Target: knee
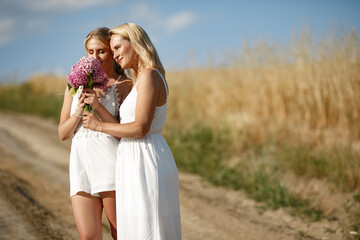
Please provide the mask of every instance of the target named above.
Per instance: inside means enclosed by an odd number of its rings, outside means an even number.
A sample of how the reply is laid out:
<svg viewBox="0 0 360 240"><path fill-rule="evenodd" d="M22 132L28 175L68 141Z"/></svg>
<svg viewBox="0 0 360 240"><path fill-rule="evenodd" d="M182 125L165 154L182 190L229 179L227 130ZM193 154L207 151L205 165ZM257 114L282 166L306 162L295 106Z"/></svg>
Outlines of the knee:
<svg viewBox="0 0 360 240"><path fill-rule="evenodd" d="M80 239L83 240L97 240L101 239L101 234L97 233L97 232L92 230L88 230L84 229L85 230L79 231Z"/></svg>

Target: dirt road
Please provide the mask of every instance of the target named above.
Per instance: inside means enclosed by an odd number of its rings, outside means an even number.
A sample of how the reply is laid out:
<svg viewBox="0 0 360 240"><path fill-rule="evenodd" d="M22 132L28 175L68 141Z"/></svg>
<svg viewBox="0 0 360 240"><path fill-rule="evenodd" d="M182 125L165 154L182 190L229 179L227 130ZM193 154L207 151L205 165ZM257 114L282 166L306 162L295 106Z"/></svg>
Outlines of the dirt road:
<svg viewBox="0 0 360 240"><path fill-rule="evenodd" d="M70 146L70 141L61 142L57 136L57 126L53 121L27 115L0 113L0 240L17 239L79 239L72 213L69 195L68 163ZM183 240L261 240L320 239L343 239L339 230L338 223L326 221L318 222L309 222L289 215L283 210L260 212L257 203L247 198L242 192L226 190L222 188L216 188L203 181L198 177L190 174L180 173L180 196ZM111 239L107 222L104 216L103 221L104 239Z"/></svg>

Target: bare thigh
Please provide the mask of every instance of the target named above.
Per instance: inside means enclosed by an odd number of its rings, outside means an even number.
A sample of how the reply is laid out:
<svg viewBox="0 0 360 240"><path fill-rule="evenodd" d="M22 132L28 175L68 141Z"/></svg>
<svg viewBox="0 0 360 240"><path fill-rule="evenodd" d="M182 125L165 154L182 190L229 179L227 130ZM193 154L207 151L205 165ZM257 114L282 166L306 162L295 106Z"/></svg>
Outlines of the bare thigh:
<svg viewBox="0 0 360 240"><path fill-rule="evenodd" d="M102 202L100 198L92 196L89 193L80 192L76 195L71 197L72 207L75 220L78 231L81 239L102 239L102 231L101 233L102 228L101 224L102 210Z"/></svg>

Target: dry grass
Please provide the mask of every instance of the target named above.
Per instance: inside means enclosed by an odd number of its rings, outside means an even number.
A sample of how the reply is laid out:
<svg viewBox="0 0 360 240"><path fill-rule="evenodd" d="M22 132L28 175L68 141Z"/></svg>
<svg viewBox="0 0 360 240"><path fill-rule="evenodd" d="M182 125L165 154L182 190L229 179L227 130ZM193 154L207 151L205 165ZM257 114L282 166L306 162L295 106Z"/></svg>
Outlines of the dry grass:
<svg viewBox="0 0 360 240"><path fill-rule="evenodd" d="M41 94L46 93L56 93L63 94L65 90L66 86L66 79L64 76L48 75L45 74L41 75L35 75L31 77L28 81L28 82L32 87L34 92Z"/></svg>
<svg viewBox="0 0 360 240"><path fill-rule="evenodd" d="M352 61L345 55L341 58L322 60L307 63L290 65L285 63L281 65L246 68L240 67L229 69L212 69L177 72L168 74L169 83L172 90L170 97L176 107L176 116L181 118L181 122L194 122L205 119L207 123L214 126L225 123L231 125L234 132L242 131L246 126L258 126L258 139L262 141L275 129L276 134L279 127L290 132L298 138L300 134L302 139L308 139L308 130L316 135L316 140L312 144L327 144L329 131L334 133L337 142L339 138L349 144L359 140L360 94L360 57Z"/></svg>
<svg viewBox="0 0 360 240"><path fill-rule="evenodd" d="M167 129L178 128L189 131L200 126L210 126L214 132L228 128L231 140L228 146L232 154L222 161L232 167L241 166L239 171L258 171L269 172L269 176L283 176L281 181L298 196L303 199L310 199L312 207L323 211L328 216L344 217L345 203L348 212L359 213L359 204L354 201L351 194L359 194L360 180L360 45L356 32L342 33L338 36L332 35L315 44L306 32L287 46L273 47L262 41L251 47L245 45L235 65L225 68L198 69L167 73L170 90ZM343 201L335 203L342 195Z"/></svg>
<svg viewBox="0 0 360 240"><path fill-rule="evenodd" d="M192 147L199 148L196 141L206 142L207 135L223 140L222 134L226 135L226 143L219 142L220 147L214 154L227 154L220 157L225 165L251 178L260 172L287 187L300 198L310 200L312 207L324 211L325 215L346 215L343 204L346 204L346 211L358 222L360 218L360 207L350 195L355 195L360 203L360 116L360 44L356 32L343 32L339 35L331 33L320 42L312 41L310 35L305 31L287 46L271 46L263 40L252 46L245 44L235 63L231 66L222 68L212 67L205 69L197 69L168 72L167 77L170 90L168 116L165 134L173 142L178 142L176 132L193 132L200 127L211 128L214 134L194 135L194 139L184 136L188 142L182 151L187 149L187 144ZM28 81L35 93L51 93L62 94L65 88L65 77L45 76L35 76ZM335 202L345 196L341 205ZM360 230L360 226L356 225L350 229ZM212 141L210 149L217 148Z"/></svg>
<svg viewBox="0 0 360 240"><path fill-rule="evenodd" d="M269 140L278 144L291 142L325 150L329 150L335 147L342 147L360 153L360 45L355 32L351 32L339 39L320 43L315 49L308 49L311 44L300 41L297 46L293 43L283 51L289 55L281 61L278 54L273 53L273 62L267 50L268 46L254 46L254 51L248 50L249 54L241 57L245 59L256 59L253 52L258 53L260 48L265 52L266 66L259 61L251 63L239 64L234 67L219 69L202 69L168 73L168 79L171 91L169 100L172 107L169 111L169 117L172 123L179 124L186 128L190 128L200 122L207 124L215 129L222 125L230 126L233 140L233 150L238 153L248 148L249 144L261 146ZM295 49L293 53L289 56L290 49ZM312 58L307 55L312 50Z"/></svg>

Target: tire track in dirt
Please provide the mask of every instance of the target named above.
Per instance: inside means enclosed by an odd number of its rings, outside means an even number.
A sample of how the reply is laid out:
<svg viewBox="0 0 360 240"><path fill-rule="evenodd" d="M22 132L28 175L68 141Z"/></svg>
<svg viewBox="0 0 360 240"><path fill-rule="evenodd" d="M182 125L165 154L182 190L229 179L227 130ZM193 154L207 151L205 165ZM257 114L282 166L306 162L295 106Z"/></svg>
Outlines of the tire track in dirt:
<svg viewBox="0 0 360 240"><path fill-rule="evenodd" d="M0 239L79 239L72 213L69 192L68 162L70 147L70 141L61 142L57 136L57 125L52 121L33 116L4 113L0 113L0 222ZM327 231L331 229L338 229L336 223L327 221L317 222L307 222L299 218L288 215L283 210L259 212L257 203L249 199L241 191L233 191L213 186L203 181L197 176L180 172L179 174L182 229L184 240L257 240L326 239L343 239L338 231ZM104 215L103 222L104 239L111 239L107 222Z"/></svg>
<svg viewBox="0 0 360 240"><path fill-rule="evenodd" d="M68 158L69 160L70 141L62 142L57 139L57 126L53 122L36 117L24 115L0 113L0 154L1 158L0 167L1 172L6 176L5 180L0 179L6 183L1 190L1 202L0 208L14 209L18 210L6 213L15 216L6 219L2 213L0 219L0 226L7 226L0 228L0 239L27 239L33 232L37 233L34 239L78 239L78 235L73 217L69 195ZM111 239L108 226L105 217L103 219L103 234L104 239ZM19 238L15 235L12 237L10 233L16 234L20 231L27 231L26 234Z"/></svg>
<svg viewBox="0 0 360 240"><path fill-rule="evenodd" d="M13 175L5 170L0 169L0 190L2 193L6 193L5 198L0 198L2 211L1 218L1 222L7 224L2 227L2 230L5 234L1 237L5 239L20 239L24 238L29 239L41 239L44 235L52 239L69 239L69 236L62 229L62 223L57 221L56 217L47 209L32 197L29 190L30 186L21 179L17 178ZM24 226L18 232L19 228L14 229L13 225L19 225Z"/></svg>
<svg viewBox="0 0 360 240"><path fill-rule="evenodd" d="M0 225L4 224L8 227L3 234L3 229L0 230L2 238L4 234L9 237L3 239L28 239L28 235L36 237L33 239L77 239L76 228L71 217L72 213L68 195L64 194L67 193L66 172L51 165L45 164L35 156L26 148L9 135L5 133L0 129L1 146L0 151L1 156L0 175L1 184L0 187L2 203L1 208L16 209L10 213L14 217L6 218L2 218ZM19 230L27 232L19 238L8 234L13 233L18 234ZM17 218L21 218L20 224ZM12 147L17 146L17 149Z"/></svg>

